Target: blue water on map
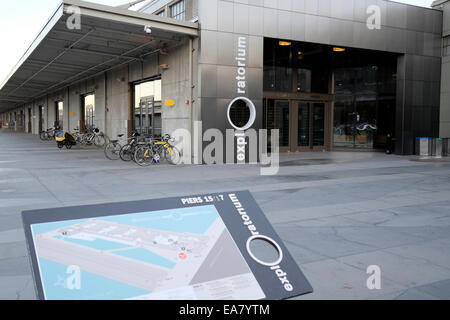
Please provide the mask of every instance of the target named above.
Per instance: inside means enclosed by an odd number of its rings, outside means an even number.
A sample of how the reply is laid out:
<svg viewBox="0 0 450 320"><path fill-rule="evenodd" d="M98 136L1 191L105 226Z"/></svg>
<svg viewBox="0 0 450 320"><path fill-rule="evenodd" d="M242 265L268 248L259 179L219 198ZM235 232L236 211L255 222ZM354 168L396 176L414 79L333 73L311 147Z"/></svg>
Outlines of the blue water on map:
<svg viewBox="0 0 450 320"><path fill-rule="evenodd" d="M82 270L80 274L80 289L68 289L65 284L66 280L71 276L67 271L68 266L50 261L45 259L39 258L39 263L41 271L41 275L46 299L51 300L119 300L132 298L147 294L151 292L93 274Z"/></svg>
<svg viewBox="0 0 450 320"><path fill-rule="evenodd" d="M31 225L32 230L34 235L38 235L53 231L60 229L66 228L76 224L88 221L88 219L80 219L78 220L69 220L58 222L54 222L35 224Z"/></svg>
<svg viewBox="0 0 450 320"><path fill-rule="evenodd" d="M126 225L146 228L157 229L172 232L182 233L186 232L198 234L204 234L213 223L219 216L219 214L214 205L204 206L156 211L146 212L115 216L103 217L99 217L98 220L108 221Z"/></svg>
<svg viewBox="0 0 450 320"><path fill-rule="evenodd" d="M36 224L31 225L32 232L34 237L48 232L62 229L94 219L107 221L125 225L181 233L204 234L220 216L214 205L137 213L102 217ZM41 275L47 299L58 299L65 300L72 299L85 300L94 299L99 300L110 299L117 300L131 298L146 294L150 292L81 270L81 290L70 290L65 288L64 281L71 275L66 273L67 266L39 258L39 251L37 251ZM138 248L115 252L115 254L171 269L175 266L174 262L142 248ZM129 246L114 242L98 239L92 241L64 238L65 241L105 251L116 249L128 248ZM62 236L56 235L58 239L62 240Z"/></svg>
<svg viewBox="0 0 450 320"><path fill-rule="evenodd" d="M118 223L130 226L134 226L162 230L172 232L182 233L186 232L198 234L204 234L213 223L219 216L219 215L214 205L157 211L153 211L113 216L97 217L95 219ZM58 222L35 224L31 226L34 235L37 235L53 231L90 220L91 219L81 219L77 220L70 220Z"/></svg>
<svg viewBox="0 0 450 320"><path fill-rule="evenodd" d="M147 263L171 269L175 267L176 263L169 260L163 257L148 250L141 248L131 249L127 250L114 252L114 254L129 258Z"/></svg>
<svg viewBox="0 0 450 320"><path fill-rule="evenodd" d="M85 240L73 238L57 236L55 238L64 240L65 241L75 244L87 247L98 250L104 251L120 249L125 248L129 248L132 246L121 243L105 240L97 238L94 240Z"/></svg>

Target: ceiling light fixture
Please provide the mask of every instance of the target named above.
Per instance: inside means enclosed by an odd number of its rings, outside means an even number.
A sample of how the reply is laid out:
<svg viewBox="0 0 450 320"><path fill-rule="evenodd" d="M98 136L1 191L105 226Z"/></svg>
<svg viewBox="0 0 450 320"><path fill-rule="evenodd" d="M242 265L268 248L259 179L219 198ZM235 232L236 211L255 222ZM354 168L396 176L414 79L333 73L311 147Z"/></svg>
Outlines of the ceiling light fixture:
<svg viewBox="0 0 450 320"><path fill-rule="evenodd" d="M152 28L150 26L146 26L145 25L144 30L147 34L151 34L152 32Z"/></svg>
<svg viewBox="0 0 450 320"><path fill-rule="evenodd" d="M288 41L279 41L279 45L282 46L291 46L292 43Z"/></svg>
<svg viewBox="0 0 450 320"><path fill-rule="evenodd" d="M334 52L344 52L347 50L345 48L335 47L333 49Z"/></svg>

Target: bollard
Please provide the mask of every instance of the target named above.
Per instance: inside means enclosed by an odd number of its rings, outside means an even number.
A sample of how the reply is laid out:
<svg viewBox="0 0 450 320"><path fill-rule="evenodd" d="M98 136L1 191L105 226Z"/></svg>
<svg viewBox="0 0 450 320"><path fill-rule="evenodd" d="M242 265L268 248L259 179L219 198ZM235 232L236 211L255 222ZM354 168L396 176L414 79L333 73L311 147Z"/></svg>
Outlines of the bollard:
<svg viewBox="0 0 450 320"><path fill-rule="evenodd" d="M449 157L450 155L450 138L447 138L443 140L443 150L442 155L445 157Z"/></svg>
<svg viewBox="0 0 450 320"><path fill-rule="evenodd" d="M436 138L432 140L432 151L431 155L434 157L438 158L442 158L443 143L443 139L439 138Z"/></svg>
<svg viewBox="0 0 450 320"><path fill-rule="evenodd" d="M416 155L421 156L431 156L432 152L432 139L428 137L420 137L416 138Z"/></svg>

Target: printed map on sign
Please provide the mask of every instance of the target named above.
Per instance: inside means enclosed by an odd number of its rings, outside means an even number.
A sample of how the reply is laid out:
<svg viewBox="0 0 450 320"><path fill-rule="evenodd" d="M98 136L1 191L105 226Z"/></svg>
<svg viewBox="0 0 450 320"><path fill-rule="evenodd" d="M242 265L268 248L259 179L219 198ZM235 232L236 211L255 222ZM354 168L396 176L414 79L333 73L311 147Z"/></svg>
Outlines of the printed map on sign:
<svg viewBox="0 0 450 320"><path fill-rule="evenodd" d="M31 227L45 299L75 299L80 300L97 299L175 299L179 300L238 299L263 299L265 296L214 206L204 206L101 217L96 218L34 224ZM73 270L78 270L78 279L74 279Z"/></svg>

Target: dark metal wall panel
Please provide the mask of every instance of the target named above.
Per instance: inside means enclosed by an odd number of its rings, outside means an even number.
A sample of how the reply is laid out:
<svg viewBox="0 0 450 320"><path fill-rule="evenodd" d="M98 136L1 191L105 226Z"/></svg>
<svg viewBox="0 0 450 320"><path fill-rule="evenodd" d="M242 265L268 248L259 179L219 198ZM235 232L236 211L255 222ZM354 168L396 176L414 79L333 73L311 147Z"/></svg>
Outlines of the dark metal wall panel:
<svg viewBox="0 0 450 320"><path fill-rule="evenodd" d="M247 73L249 87L247 92L258 106L258 115L262 114L262 103L263 95L262 82L264 37L342 46L398 53L405 56L399 58L399 70L397 88L397 138L401 141L397 145L397 152L403 154L413 153L413 137L419 133L433 135L436 131L436 119L439 119L439 103L430 95L440 84L440 72L442 24L442 12L382 0L199 0L199 20L201 27L201 39L199 64L201 79L200 95L202 99L201 108L204 129L215 127L231 128L222 112L225 105L238 95L236 91L236 81L237 65L235 60L237 37L241 35L253 38L247 43L250 54L251 72ZM381 13L381 30L369 30L366 23L368 18L367 10L370 5L379 6ZM254 129L262 128L262 120L256 123ZM221 111L214 117L208 115L217 111Z"/></svg>

